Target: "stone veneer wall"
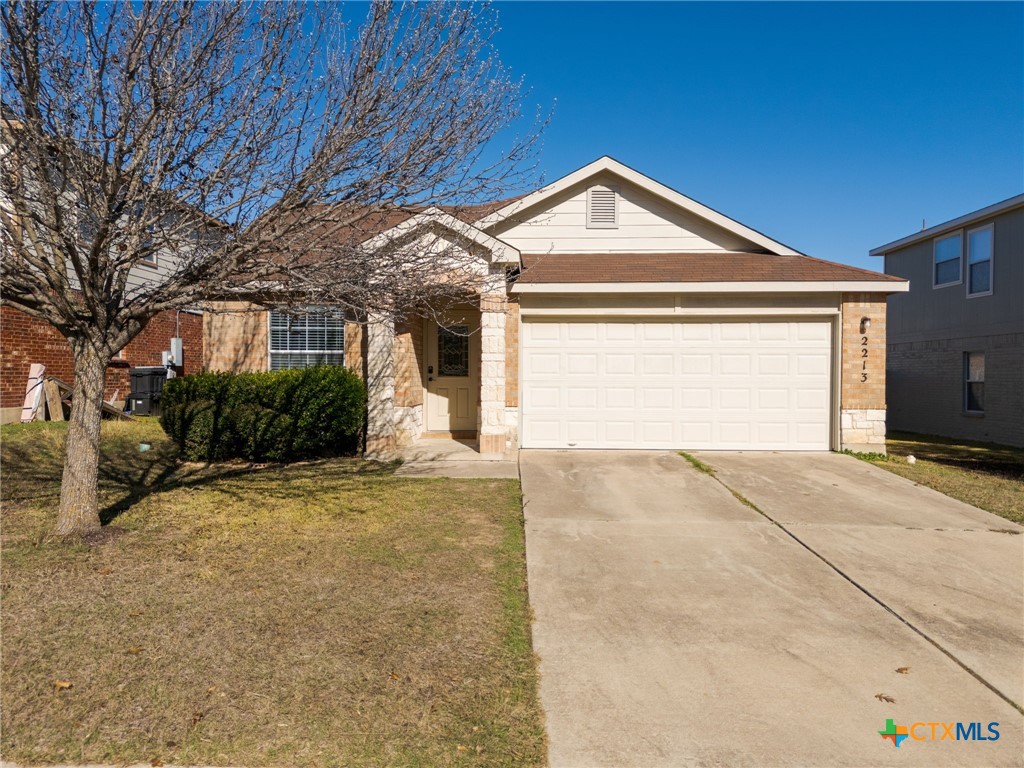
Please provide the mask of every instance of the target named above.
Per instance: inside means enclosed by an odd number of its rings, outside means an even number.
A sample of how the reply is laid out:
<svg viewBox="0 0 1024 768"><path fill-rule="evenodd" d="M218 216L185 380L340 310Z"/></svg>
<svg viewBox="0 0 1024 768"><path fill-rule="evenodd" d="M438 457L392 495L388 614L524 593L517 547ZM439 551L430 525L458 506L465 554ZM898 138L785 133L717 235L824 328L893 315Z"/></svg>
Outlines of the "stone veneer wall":
<svg viewBox="0 0 1024 768"><path fill-rule="evenodd" d="M844 450L885 452L886 420L885 384L886 368L886 298L884 294L843 294L841 325L840 447ZM861 333L861 322L865 317L870 319L870 328Z"/></svg>
<svg viewBox="0 0 1024 768"><path fill-rule="evenodd" d="M509 296L506 313L505 342L506 361L505 366L505 403L508 408L517 410L519 403L519 330L520 308L518 295Z"/></svg>
<svg viewBox="0 0 1024 768"><path fill-rule="evenodd" d="M424 396L422 375L423 365L423 320L417 316L396 325L395 346L395 404L396 438L398 445L409 445L422 434L424 426Z"/></svg>
<svg viewBox="0 0 1024 768"><path fill-rule="evenodd" d="M506 403L506 340L508 304L504 294L494 293L482 296L480 302L481 362L480 366L479 447L480 453L491 455L503 454L508 446L508 434L505 415Z"/></svg>

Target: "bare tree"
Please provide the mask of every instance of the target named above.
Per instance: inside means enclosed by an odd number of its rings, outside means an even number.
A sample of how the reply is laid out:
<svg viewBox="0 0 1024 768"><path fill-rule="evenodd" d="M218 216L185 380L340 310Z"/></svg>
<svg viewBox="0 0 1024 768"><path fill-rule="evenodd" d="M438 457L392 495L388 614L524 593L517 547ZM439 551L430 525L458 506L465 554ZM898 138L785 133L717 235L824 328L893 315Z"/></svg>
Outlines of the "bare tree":
<svg viewBox="0 0 1024 768"><path fill-rule="evenodd" d="M200 305L213 296L255 296L268 304L332 303L358 313L393 311L449 294L474 271L436 248L366 247L365 240L383 224L440 204L452 210L508 193L532 180L535 141L542 121L527 121L523 136L513 135L521 117L522 87L500 63L491 43L496 17L488 6L442 3L398 4L377 0L358 24L350 23L339 5L297 3L6 3L2 5L3 175L0 202L3 239L2 300L56 327L71 343L75 375L57 531L64 536L99 526L97 484L101 408L107 364L159 311ZM157 259L158 269L143 276L142 263Z"/></svg>

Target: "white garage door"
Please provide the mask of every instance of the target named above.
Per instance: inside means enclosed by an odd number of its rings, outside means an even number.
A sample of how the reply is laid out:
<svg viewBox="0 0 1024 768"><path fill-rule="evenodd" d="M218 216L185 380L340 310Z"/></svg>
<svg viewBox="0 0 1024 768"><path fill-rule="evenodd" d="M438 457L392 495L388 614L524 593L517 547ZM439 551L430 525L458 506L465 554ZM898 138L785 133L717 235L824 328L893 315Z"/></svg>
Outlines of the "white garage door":
<svg viewBox="0 0 1024 768"><path fill-rule="evenodd" d="M829 450L832 327L828 321L775 322L547 321L524 319L522 330L522 443L525 448L662 448L790 450Z"/></svg>

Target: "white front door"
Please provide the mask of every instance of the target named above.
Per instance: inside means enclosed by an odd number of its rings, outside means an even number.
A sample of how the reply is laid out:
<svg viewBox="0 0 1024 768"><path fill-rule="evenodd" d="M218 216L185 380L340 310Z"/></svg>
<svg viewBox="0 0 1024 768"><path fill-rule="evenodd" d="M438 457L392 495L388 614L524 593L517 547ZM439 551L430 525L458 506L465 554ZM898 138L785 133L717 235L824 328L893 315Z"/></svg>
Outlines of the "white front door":
<svg viewBox="0 0 1024 768"><path fill-rule="evenodd" d="M480 341L478 313L467 312L461 315L453 315L441 325L431 320L425 320L425 368L423 377L426 391L425 406L427 431L444 432L463 432L477 430L477 413L480 389L479 381Z"/></svg>
<svg viewBox="0 0 1024 768"><path fill-rule="evenodd" d="M680 448L742 450L829 450L830 441L832 329L829 320L705 322L681 321L543 321L530 319L522 323L523 448Z"/></svg>

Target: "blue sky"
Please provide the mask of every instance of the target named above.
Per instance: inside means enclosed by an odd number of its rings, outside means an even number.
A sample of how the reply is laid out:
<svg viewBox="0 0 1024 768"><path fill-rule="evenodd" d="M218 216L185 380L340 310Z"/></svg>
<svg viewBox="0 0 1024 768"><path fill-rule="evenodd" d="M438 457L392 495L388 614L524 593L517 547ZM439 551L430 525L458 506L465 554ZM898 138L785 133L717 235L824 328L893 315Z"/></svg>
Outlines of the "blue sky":
<svg viewBox="0 0 1024 768"><path fill-rule="evenodd" d="M1024 191L1024 3L697 3L499 2L501 30L496 39L502 59L532 87L530 102L557 103L540 160L548 182L606 153L708 205L799 250L823 258L881 270L881 260L867 256L868 249L918 230L924 218L930 226Z"/></svg>

